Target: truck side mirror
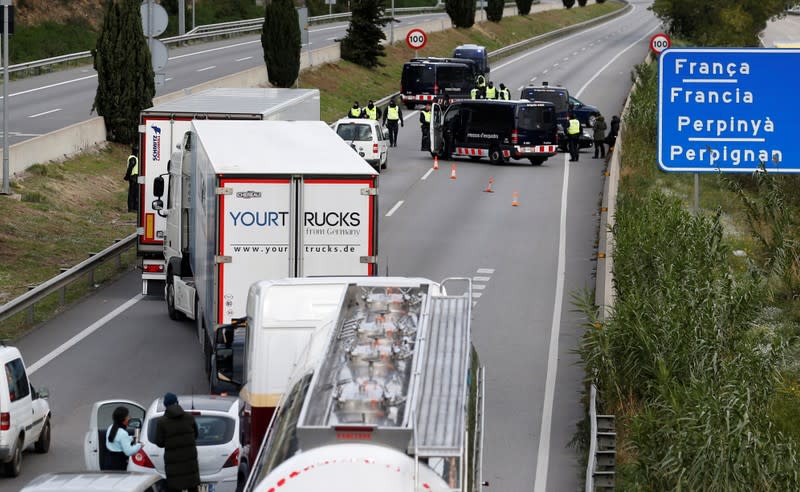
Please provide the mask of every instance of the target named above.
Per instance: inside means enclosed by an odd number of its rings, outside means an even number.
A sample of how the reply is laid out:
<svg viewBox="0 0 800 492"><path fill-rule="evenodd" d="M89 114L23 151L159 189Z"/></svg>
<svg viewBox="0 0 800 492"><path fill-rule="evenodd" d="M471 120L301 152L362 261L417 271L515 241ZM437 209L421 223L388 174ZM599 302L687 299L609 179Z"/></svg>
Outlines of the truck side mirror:
<svg viewBox="0 0 800 492"><path fill-rule="evenodd" d="M163 176L159 176L155 178L153 186L153 195L159 198L163 196L165 186Z"/></svg>
<svg viewBox="0 0 800 492"><path fill-rule="evenodd" d="M153 200L151 205L153 210L158 211L159 211L163 210L164 206L164 202L160 199L156 199L154 200Z"/></svg>

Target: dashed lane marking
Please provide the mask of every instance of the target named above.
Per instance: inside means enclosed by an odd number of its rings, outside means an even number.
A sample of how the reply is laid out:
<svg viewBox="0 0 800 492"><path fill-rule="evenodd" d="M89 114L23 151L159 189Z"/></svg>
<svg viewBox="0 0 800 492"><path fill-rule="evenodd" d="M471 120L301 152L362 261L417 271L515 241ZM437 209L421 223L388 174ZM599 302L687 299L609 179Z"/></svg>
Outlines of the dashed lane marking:
<svg viewBox="0 0 800 492"><path fill-rule="evenodd" d="M479 268L477 271L478 274L493 274L495 270L490 268Z"/></svg>
<svg viewBox="0 0 800 492"><path fill-rule="evenodd" d="M49 114L50 114L61 111L63 109L59 108L58 108L46 111L32 115L29 115L28 118L35 118Z"/></svg>
<svg viewBox="0 0 800 492"><path fill-rule="evenodd" d="M254 58L251 56L246 56L248 57L239 58L234 61L239 62L240 62L248 60Z"/></svg>
<svg viewBox="0 0 800 492"><path fill-rule="evenodd" d="M197 72L201 72L209 70L216 68L216 66L210 66L200 69L198 69Z"/></svg>
<svg viewBox="0 0 800 492"><path fill-rule="evenodd" d="M400 207L404 202L404 200L400 200L387 212L385 216L387 217L391 217Z"/></svg>
<svg viewBox="0 0 800 492"><path fill-rule="evenodd" d="M489 281L491 277L485 276L474 276L473 279L474 282L487 282Z"/></svg>
<svg viewBox="0 0 800 492"><path fill-rule="evenodd" d="M428 169L428 170L420 179L425 181L434 170L432 167Z"/></svg>

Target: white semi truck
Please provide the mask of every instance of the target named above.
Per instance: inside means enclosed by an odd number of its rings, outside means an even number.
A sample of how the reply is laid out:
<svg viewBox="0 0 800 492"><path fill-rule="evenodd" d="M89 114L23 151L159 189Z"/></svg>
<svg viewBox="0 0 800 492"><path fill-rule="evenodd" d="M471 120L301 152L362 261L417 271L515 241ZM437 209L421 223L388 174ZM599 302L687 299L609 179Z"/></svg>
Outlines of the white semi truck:
<svg viewBox="0 0 800 492"><path fill-rule="evenodd" d="M166 276L166 266L163 255L163 242L166 222L164 216L152 208L154 199L153 186L155 178L167 175L167 165L172 153L181 142L193 119L208 120L320 120L320 97L318 89L301 89L217 88L189 95L176 100L157 105L142 111L140 117L139 194L138 233L137 251L142 260L142 292L146 295L162 295Z"/></svg>
<svg viewBox="0 0 800 492"><path fill-rule="evenodd" d="M165 298L170 317L177 320L185 318L196 320L198 337L202 346L213 389L215 382L211 366L216 327L245 315L248 289L256 280L290 277L338 275L368 276L377 274L377 194L378 174L322 121L232 121L194 120L185 136L180 154L172 158L168 193L164 204L164 178L154 180L154 210L166 210L166 233L163 247L166 264Z"/></svg>
<svg viewBox="0 0 800 492"><path fill-rule="evenodd" d="M217 331L216 367L222 378L241 383L243 459L249 475L245 491L292 490L306 492L325 490L415 492L429 491L470 492L479 490L482 483L483 387L485 375L471 341L471 279L447 279L439 283L422 278L376 277L360 278L299 278L257 282L250 287L246 318Z"/></svg>

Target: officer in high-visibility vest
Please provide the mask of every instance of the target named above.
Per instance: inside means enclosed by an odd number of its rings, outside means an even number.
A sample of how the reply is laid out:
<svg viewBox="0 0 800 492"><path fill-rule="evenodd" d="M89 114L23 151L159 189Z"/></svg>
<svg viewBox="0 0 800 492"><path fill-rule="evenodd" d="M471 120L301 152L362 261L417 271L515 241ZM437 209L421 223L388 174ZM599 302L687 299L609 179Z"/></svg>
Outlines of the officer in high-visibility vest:
<svg viewBox="0 0 800 492"><path fill-rule="evenodd" d="M362 109L361 109L358 101L355 101L353 105L350 109L347 114L347 117L352 118L361 118L362 116Z"/></svg>
<svg viewBox="0 0 800 492"><path fill-rule="evenodd" d="M470 92L470 98L474 100L477 99L481 98L481 93L480 89L476 86L477 87L472 88Z"/></svg>
<svg viewBox="0 0 800 492"><path fill-rule="evenodd" d="M127 169L124 178L124 180L128 181L128 193L127 202L128 212L138 212L138 178L139 174L138 169L138 147L134 145L127 160Z"/></svg>
<svg viewBox="0 0 800 492"><path fill-rule="evenodd" d="M574 162L579 160L579 152L581 125L579 120L571 113L569 113L569 120L568 127L566 131L570 156L570 161Z"/></svg>
<svg viewBox="0 0 800 492"><path fill-rule="evenodd" d="M485 98L488 99L492 100L493 99L497 99L498 94L497 88L495 88L493 82L489 81L488 85L485 90Z"/></svg>
<svg viewBox="0 0 800 492"><path fill-rule="evenodd" d="M486 82L485 77L480 73L476 78L476 86L479 92L476 99L480 99L485 98Z"/></svg>
<svg viewBox="0 0 800 492"><path fill-rule="evenodd" d="M396 103L394 99L392 99L383 115L383 123L387 128L389 132L390 147L397 147L398 126L404 126L402 112L401 108Z"/></svg>
<svg viewBox="0 0 800 492"><path fill-rule="evenodd" d="M421 143L421 151L430 151L430 124L432 115L431 110L430 104L426 104L424 108L420 113L420 117L419 118L422 136Z"/></svg>
<svg viewBox="0 0 800 492"><path fill-rule="evenodd" d="M502 83L499 86L499 99L504 100L510 100L511 98L511 94L509 89Z"/></svg>
<svg viewBox="0 0 800 492"><path fill-rule="evenodd" d="M367 106L363 110L362 117L372 120L377 121L381 118L381 111L375 106L373 101L369 99Z"/></svg>

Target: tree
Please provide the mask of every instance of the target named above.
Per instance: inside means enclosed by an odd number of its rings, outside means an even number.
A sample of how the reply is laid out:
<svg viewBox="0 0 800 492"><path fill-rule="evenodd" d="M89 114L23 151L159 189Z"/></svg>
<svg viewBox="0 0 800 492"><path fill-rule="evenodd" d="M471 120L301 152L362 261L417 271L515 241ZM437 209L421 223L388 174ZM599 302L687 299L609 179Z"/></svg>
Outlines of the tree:
<svg viewBox="0 0 800 492"><path fill-rule="evenodd" d="M727 0L656 0L650 9L667 25L667 31L670 35L684 39L690 43L701 46L759 46L758 34L766 28L767 20L781 14L788 8L797 4L797 0L738 0L734 2Z"/></svg>
<svg viewBox="0 0 800 492"><path fill-rule="evenodd" d="M301 44L300 39L300 31L298 15L292 0L272 0L266 5L261 40L269 83L276 87L291 87L297 79L299 73Z"/></svg>
<svg viewBox="0 0 800 492"><path fill-rule="evenodd" d="M532 0L516 0L516 5L518 9L520 15L528 15L530 12L532 4Z"/></svg>
<svg viewBox="0 0 800 492"><path fill-rule="evenodd" d="M562 0L562 2L565 8L569 9L573 7L575 3L575 0Z"/></svg>
<svg viewBox="0 0 800 492"><path fill-rule="evenodd" d="M341 58L368 68L382 65L377 58L385 56L385 50L380 41L387 39L382 29L388 22L384 15L384 9L382 0L353 0L351 4L352 10L351 20L345 37L341 43Z"/></svg>
<svg viewBox="0 0 800 492"><path fill-rule="evenodd" d="M445 9L451 20L454 27L461 28L468 28L474 26L475 12L475 8L476 4L475 0L447 0L445 3Z"/></svg>
<svg viewBox="0 0 800 492"><path fill-rule="evenodd" d="M605 3L606 0L595 0L596 2L596 3L600 4Z"/></svg>
<svg viewBox="0 0 800 492"><path fill-rule="evenodd" d="M98 75L98 85L92 109L103 116L109 141L132 145L137 141L139 114L142 110L151 106L155 90L155 85L150 53L143 32L139 0L108 0L103 25L97 39L96 47L92 51L94 67Z"/></svg>
<svg viewBox="0 0 800 492"><path fill-rule="evenodd" d="M577 0L580 7L585 7L587 3L588 0Z"/></svg>
<svg viewBox="0 0 800 492"><path fill-rule="evenodd" d="M500 22L503 16L503 12L505 7L505 0L488 0L486 9L487 19L493 22Z"/></svg>

